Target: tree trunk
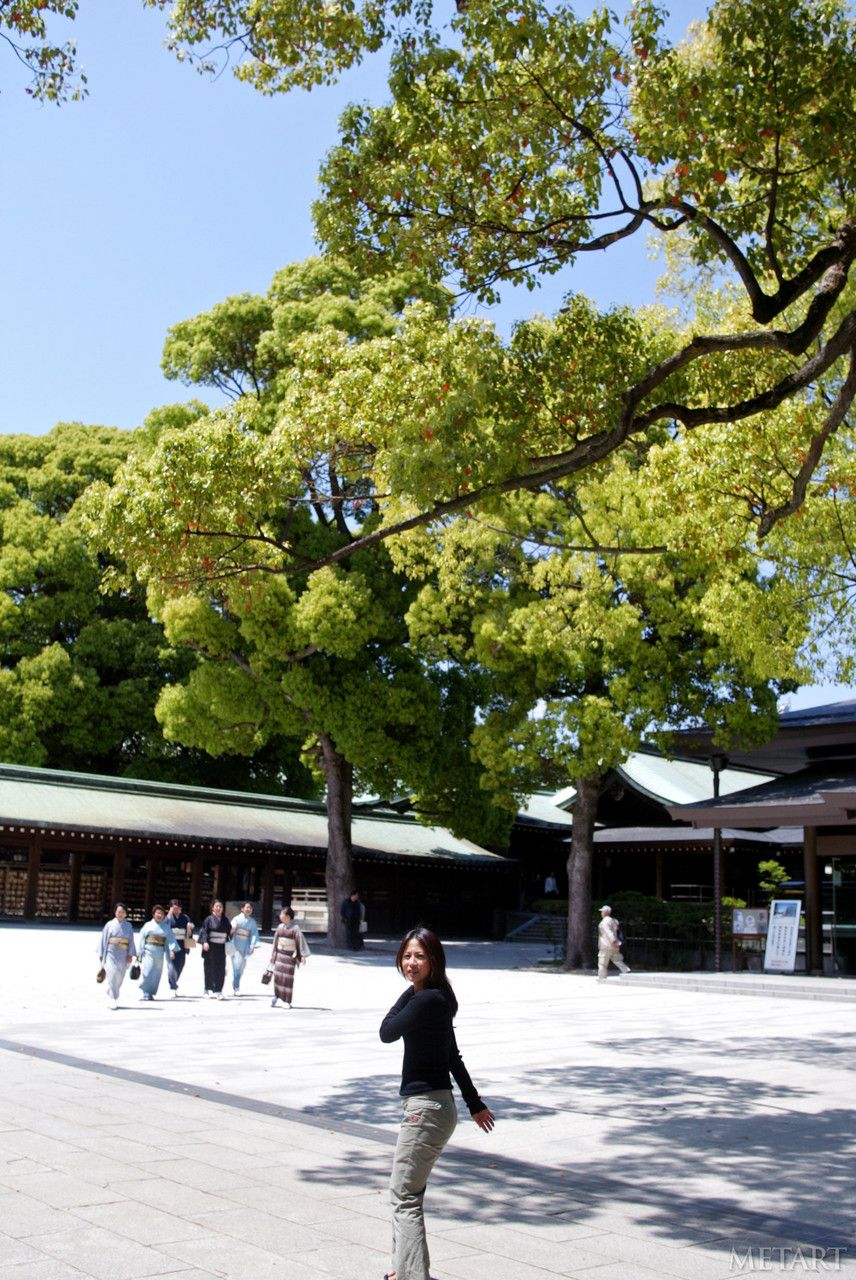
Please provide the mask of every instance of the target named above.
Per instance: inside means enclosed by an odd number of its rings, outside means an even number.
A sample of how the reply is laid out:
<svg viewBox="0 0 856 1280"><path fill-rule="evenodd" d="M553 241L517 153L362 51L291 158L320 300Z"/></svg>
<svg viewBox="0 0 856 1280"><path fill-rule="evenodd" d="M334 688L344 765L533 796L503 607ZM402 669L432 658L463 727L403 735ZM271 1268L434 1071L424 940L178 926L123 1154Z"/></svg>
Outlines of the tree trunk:
<svg viewBox="0 0 856 1280"><path fill-rule="evenodd" d="M594 960L592 925L592 884L593 840L601 782L600 778L596 776L575 780L577 792L573 810L572 842L567 867L569 891L567 941L565 968L570 969L593 966Z"/></svg>
<svg viewBox="0 0 856 1280"><path fill-rule="evenodd" d="M325 875L328 907L328 941L333 947L342 948L346 947L346 928L340 917L341 905L355 887L352 859L352 817L353 771L351 764L338 752L332 740L327 735L318 734L327 788L326 804L328 820L328 846Z"/></svg>

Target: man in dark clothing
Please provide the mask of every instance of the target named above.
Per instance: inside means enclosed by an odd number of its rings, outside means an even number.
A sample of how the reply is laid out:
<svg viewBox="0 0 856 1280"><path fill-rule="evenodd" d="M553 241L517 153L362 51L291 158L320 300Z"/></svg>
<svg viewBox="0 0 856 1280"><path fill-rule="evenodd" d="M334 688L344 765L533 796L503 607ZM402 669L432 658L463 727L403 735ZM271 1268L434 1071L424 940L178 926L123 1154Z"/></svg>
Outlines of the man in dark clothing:
<svg viewBox="0 0 856 1280"><path fill-rule="evenodd" d="M363 948L363 940L360 927L363 916L363 910L358 891L354 889L341 905L340 916L346 927L349 949L356 951Z"/></svg>

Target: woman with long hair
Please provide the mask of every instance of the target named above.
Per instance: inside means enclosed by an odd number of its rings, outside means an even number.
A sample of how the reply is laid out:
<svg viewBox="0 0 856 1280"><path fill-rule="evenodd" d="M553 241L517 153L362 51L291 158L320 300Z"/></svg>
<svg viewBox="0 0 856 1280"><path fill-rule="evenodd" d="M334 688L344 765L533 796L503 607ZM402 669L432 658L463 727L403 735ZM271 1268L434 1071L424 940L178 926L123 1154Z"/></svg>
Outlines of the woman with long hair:
<svg viewBox="0 0 856 1280"><path fill-rule="evenodd" d="M446 974L446 959L441 941L433 931L418 926L403 938L396 957L396 966L409 985L381 1023L380 1038L385 1044L404 1038L404 1054L400 1092L403 1115L393 1163L390 1187L392 1210L392 1269L384 1280L429 1280L429 1258L422 1205L428 1176L456 1127L457 1113L449 1076L454 1078L477 1126L485 1132L492 1131L496 1118L478 1094L460 1056L452 1023L459 1005Z"/></svg>

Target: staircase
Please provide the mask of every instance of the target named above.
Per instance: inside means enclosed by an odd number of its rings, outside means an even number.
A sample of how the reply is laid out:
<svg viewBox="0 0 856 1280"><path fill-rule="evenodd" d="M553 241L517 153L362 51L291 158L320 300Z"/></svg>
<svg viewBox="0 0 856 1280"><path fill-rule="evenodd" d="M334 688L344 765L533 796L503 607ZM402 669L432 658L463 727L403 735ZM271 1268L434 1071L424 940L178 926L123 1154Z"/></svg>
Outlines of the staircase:
<svg viewBox="0 0 856 1280"><path fill-rule="evenodd" d="M538 944L563 950L567 925L564 917L557 915L543 915L526 912L508 912L506 917L507 929L504 941L517 943Z"/></svg>

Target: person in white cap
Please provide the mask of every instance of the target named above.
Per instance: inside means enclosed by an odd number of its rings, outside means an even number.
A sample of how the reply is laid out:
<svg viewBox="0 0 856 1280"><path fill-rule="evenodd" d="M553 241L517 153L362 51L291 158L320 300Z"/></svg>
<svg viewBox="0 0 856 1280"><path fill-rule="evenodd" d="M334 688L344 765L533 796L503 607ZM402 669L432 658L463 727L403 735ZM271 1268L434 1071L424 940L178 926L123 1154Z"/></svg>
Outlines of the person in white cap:
<svg viewBox="0 0 856 1280"><path fill-rule="evenodd" d="M598 970L597 981L601 982L606 980L610 962L614 963L621 973L630 973L630 969L625 962L621 953L618 932L618 922L613 919L610 905L605 905L600 908L601 919L598 928Z"/></svg>

